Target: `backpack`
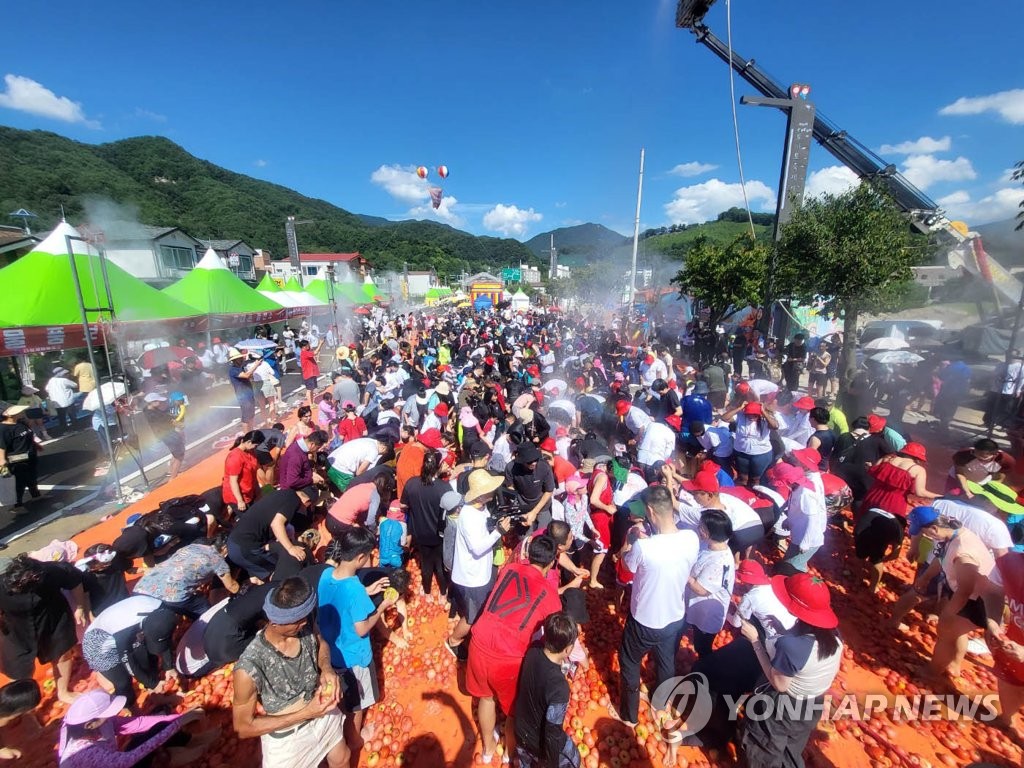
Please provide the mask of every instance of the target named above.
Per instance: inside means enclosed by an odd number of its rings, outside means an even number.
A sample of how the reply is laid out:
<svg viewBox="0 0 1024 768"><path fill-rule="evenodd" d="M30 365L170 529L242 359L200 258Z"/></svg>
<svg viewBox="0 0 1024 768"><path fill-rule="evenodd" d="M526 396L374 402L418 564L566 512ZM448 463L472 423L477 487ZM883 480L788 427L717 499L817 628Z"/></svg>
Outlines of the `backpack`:
<svg viewBox="0 0 1024 768"><path fill-rule="evenodd" d="M160 502L158 506L159 511L166 513L176 522L184 522L196 517L203 518L210 510L210 506L202 495L193 494L177 497Z"/></svg>

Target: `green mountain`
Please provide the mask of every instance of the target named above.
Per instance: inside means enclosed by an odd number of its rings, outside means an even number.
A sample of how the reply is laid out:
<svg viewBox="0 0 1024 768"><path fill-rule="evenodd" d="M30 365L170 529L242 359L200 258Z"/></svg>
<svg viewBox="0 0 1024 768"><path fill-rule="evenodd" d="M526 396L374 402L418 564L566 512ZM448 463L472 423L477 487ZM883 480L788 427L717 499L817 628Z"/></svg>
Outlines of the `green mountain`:
<svg viewBox="0 0 1024 768"><path fill-rule="evenodd" d="M601 257L628 243L629 239L621 234L599 224L587 223L579 225L560 228L539 234L525 242L526 247L546 262L548 257L552 234L560 262L568 265L586 263L596 257Z"/></svg>
<svg viewBox="0 0 1024 768"><path fill-rule="evenodd" d="M322 200L314 199L287 188L233 172L195 157L167 138L148 136L97 145L80 143L49 132L27 131L0 126L0 211L7 212L24 207L39 215L33 229L50 229L59 219L62 206L69 223L84 223L90 200L108 200L137 209L140 224L178 226L198 238L240 238L256 248L266 248L278 259L287 255L283 223L288 215L313 222L297 230L303 252L361 252L377 270L400 270L404 262L416 270L432 267L442 276L527 262L543 262L517 240L475 236L440 223L424 221L394 222L356 215Z"/></svg>
<svg viewBox="0 0 1024 768"><path fill-rule="evenodd" d="M750 233L746 212L741 209L734 208L719 214L716 221L687 225L675 225L671 227L646 230L642 235L643 246L648 253L660 253L671 258L682 259L695 240L703 236L716 243L724 245L730 243L743 234ZM773 214L754 213L752 217L757 238L770 238L773 230L774 218Z"/></svg>

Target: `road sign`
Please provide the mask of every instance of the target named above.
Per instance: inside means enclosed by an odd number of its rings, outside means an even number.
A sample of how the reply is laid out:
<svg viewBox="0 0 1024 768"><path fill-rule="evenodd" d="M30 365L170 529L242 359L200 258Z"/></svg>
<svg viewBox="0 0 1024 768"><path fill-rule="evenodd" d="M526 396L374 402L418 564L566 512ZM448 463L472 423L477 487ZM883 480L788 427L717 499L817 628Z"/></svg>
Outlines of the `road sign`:
<svg viewBox="0 0 1024 768"><path fill-rule="evenodd" d="M521 270L518 268L502 268L502 279L506 282L521 282Z"/></svg>

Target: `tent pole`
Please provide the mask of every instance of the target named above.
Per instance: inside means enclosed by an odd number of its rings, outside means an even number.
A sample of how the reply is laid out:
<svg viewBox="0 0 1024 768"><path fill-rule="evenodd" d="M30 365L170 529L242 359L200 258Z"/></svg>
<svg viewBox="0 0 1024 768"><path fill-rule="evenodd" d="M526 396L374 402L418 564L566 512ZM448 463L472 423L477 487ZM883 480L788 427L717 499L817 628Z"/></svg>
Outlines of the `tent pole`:
<svg viewBox="0 0 1024 768"><path fill-rule="evenodd" d="M74 284L82 321L87 351L90 364L97 373L96 358L90 330L83 292L73 249L72 240L89 244L84 238L70 235L64 235ZM120 501L125 503L125 496L122 488L107 417L101 383L97 387L97 397L101 414L105 447L110 458L116 486L116 492ZM93 308L98 314L105 310L112 313L112 306L107 308Z"/></svg>

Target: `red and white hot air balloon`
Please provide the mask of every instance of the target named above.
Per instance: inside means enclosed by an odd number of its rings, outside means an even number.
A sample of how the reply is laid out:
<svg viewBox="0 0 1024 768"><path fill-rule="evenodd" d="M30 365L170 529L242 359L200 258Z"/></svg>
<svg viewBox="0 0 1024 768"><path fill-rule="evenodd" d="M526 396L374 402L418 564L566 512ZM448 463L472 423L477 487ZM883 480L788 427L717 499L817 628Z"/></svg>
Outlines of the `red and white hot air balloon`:
<svg viewBox="0 0 1024 768"><path fill-rule="evenodd" d="M443 179L448 177L449 173L447 165L442 165L437 168L437 173L439 177Z"/></svg>
<svg viewBox="0 0 1024 768"><path fill-rule="evenodd" d="M416 170L417 176L422 179L426 179L429 173L428 169L424 166L419 166Z"/></svg>

